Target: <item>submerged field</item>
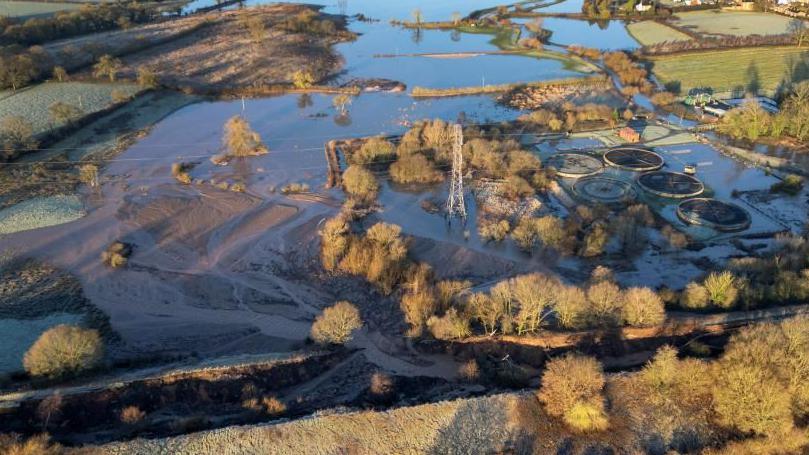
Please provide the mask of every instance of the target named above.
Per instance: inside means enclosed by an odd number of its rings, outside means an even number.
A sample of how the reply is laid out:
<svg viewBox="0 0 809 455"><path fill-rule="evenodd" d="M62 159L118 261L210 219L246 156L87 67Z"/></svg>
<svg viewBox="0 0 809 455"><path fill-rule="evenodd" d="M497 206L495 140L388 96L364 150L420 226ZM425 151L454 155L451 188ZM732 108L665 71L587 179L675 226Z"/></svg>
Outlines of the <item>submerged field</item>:
<svg viewBox="0 0 809 455"><path fill-rule="evenodd" d="M678 13L672 22L677 26L685 28L702 35L731 35L735 36L762 35L774 35L787 33L793 19L776 14L755 12L710 10Z"/></svg>
<svg viewBox="0 0 809 455"><path fill-rule="evenodd" d="M641 22L634 22L627 25L627 30L640 44L645 46L659 44L666 42L685 41L690 41L691 37L675 29L654 21L643 21Z"/></svg>
<svg viewBox="0 0 809 455"><path fill-rule="evenodd" d="M691 89L697 87L712 87L718 92L741 90L748 91L762 90L766 92L773 92L783 81L799 81L809 78L807 67L809 60L809 53L806 49L793 47L773 47L771 48L743 48L728 50L672 55L652 58L654 74L665 84L679 88L681 93L686 93Z"/></svg>

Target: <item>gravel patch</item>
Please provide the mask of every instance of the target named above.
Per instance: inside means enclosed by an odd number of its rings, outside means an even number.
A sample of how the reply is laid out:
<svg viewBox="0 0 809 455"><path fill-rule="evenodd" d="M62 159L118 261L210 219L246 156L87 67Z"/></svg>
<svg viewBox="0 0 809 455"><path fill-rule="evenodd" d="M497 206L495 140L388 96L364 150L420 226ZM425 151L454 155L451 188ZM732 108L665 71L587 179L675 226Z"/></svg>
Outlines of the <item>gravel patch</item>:
<svg viewBox="0 0 809 455"><path fill-rule="evenodd" d="M49 197L34 198L7 208L0 211L0 234L6 234L67 223L83 217L86 213L80 200L77 196L58 195Z"/></svg>

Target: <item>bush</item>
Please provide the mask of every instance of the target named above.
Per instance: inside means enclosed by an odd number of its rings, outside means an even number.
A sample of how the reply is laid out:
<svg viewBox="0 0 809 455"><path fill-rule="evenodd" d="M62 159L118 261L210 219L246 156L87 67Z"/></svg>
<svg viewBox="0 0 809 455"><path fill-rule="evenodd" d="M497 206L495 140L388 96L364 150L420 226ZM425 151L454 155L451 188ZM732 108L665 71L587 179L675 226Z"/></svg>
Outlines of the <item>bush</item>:
<svg viewBox="0 0 809 455"><path fill-rule="evenodd" d="M74 375L94 368L100 365L104 355L104 347L101 337L96 330L62 324L54 327L44 332L26 353L23 362L26 372L32 376L39 377L59 378Z"/></svg>
<svg viewBox="0 0 809 455"><path fill-rule="evenodd" d="M427 325L431 333L436 339L445 340L462 339L472 335L469 319L463 315L458 313L455 308L450 308L442 317L432 316L427 321Z"/></svg>
<svg viewBox="0 0 809 455"><path fill-rule="evenodd" d="M467 382L474 382L478 380L480 376L480 369L478 364L475 359L471 359L461 365L458 370L458 374L461 379Z"/></svg>
<svg viewBox="0 0 809 455"><path fill-rule="evenodd" d="M350 165L343 174L343 185L346 192L352 197L361 202L370 203L376 199L379 186L373 174L363 167L356 165Z"/></svg>
<svg viewBox="0 0 809 455"><path fill-rule="evenodd" d="M587 322L587 314L589 309L585 292L579 288L574 286L562 286L559 290L559 294L556 299L554 306L558 322L563 328L570 329L578 329L584 327Z"/></svg>
<svg viewBox="0 0 809 455"><path fill-rule="evenodd" d="M735 305L738 296L739 290L737 286L737 281L733 274L727 270L721 273L713 272L704 280L704 286L708 293L710 302L715 306L726 309L731 308Z"/></svg>
<svg viewBox="0 0 809 455"><path fill-rule="evenodd" d="M305 193L310 191L309 185L304 183L290 183L281 188L281 194L290 194Z"/></svg>
<svg viewBox="0 0 809 455"><path fill-rule="evenodd" d="M268 149L257 132L253 131L248 122L242 117L238 115L232 117L225 123L224 128L223 142L227 150L229 156L244 157L261 155L268 153Z"/></svg>
<svg viewBox="0 0 809 455"><path fill-rule="evenodd" d="M188 185L192 182L192 178L188 172L194 166L188 163L173 163L171 169L172 176L174 176L176 180L182 184Z"/></svg>
<svg viewBox="0 0 809 455"><path fill-rule="evenodd" d="M772 185L770 189L771 192L782 192L794 196L800 193L802 189L804 184L803 180L800 176L789 174L783 180Z"/></svg>
<svg viewBox="0 0 809 455"><path fill-rule="evenodd" d="M421 183L434 183L441 182L444 178L444 174L436 169L434 165L426 158L420 154L412 154L400 158L390 166L390 174L393 181L400 184Z"/></svg>
<svg viewBox="0 0 809 455"><path fill-rule="evenodd" d="M145 413L138 407L133 405L123 408L120 412L119 417L121 422L128 425L134 425L142 421L145 417Z"/></svg>
<svg viewBox="0 0 809 455"><path fill-rule="evenodd" d="M790 397L788 391L773 377L772 373L757 365L738 362L725 362L720 364L714 391L714 406L721 423L744 432L751 432L761 435L775 435L787 432L794 426L790 406Z"/></svg>
<svg viewBox="0 0 809 455"><path fill-rule="evenodd" d="M363 325L359 311L355 306L346 301L340 301L331 307L325 308L322 314L316 317L311 329L311 335L312 339L321 344L343 344L351 340L354 332Z"/></svg>
<svg viewBox="0 0 809 455"><path fill-rule="evenodd" d="M391 160L396 154L395 146L389 141L383 137L373 137L364 142L358 151L350 155L349 160L350 164L359 164L364 165L379 162L383 162Z"/></svg>
<svg viewBox="0 0 809 455"><path fill-rule="evenodd" d="M271 416L276 416L284 413L287 409L285 404L274 396L267 396L260 398L247 398L242 404L243 407L257 413L262 413Z"/></svg>
<svg viewBox="0 0 809 455"><path fill-rule="evenodd" d="M639 327L660 325L665 319L665 313L663 301L654 291L648 288L642 288L635 287L627 289L624 293L624 304L622 310L622 320L624 324Z"/></svg>
<svg viewBox="0 0 809 455"><path fill-rule="evenodd" d="M687 309L702 309L707 308L709 301L709 295L707 289L703 286L697 283L692 282L687 285L680 296L680 306Z"/></svg>
<svg viewBox="0 0 809 455"><path fill-rule="evenodd" d="M676 101L676 97L673 93L666 91L661 92L654 93L650 98L651 102L656 105L661 106L667 106L672 104Z"/></svg>
<svg viewBox="0 0 809 455"><path fill-rule="evenodd" d="M579 431L599 431L605 429L608 425L604 409L604 399L602 392L606 381L600 364L595 358L569 354L562 357L554 359L548 362L542 378L542 385L538 394L539 400L544 404L547 411L551 416L562 417L568 425Z"/></svg>
<svg viewBox="0 0 809 455"><path fill-rule="evenodd" d="M480 237L484 242L493 241L498 243L505 239L510 229L509 222L504 219L499 221L489 220L485 220L480 223L479 232Z"/></svg>
<svg viewBox="0 0 809 455"><path fill-rule="evenodd" d="M310 87L315 83L315 78L310 72L301 70L297 70L291 74L290 78L295 88L300 89L305 89Z"/></svg>
<svg viewBox="0 0 809 455"><path fill-rule="evenodd" d="M499 194L507 199L514 200L518 200L525 197L533 196L535 192L534 188L523 178L517 175L512 175L507 177L505 182L499 186L498 190Z"/></svg>
<svg viewBox="0 0 809 455"><path fill-rule="evenodd" d="M395 387L393 379L387 374L377 371L372 374L369 389L370 394L377 400L381 400L385 401L391 398L395 391Z"/></svg>
<svg viewBox="0 0 809 455"><path fill-rule="evenodd" d="M132 251L131 245L118 241L114 241L101 255L102 262L106 265L112 268L119 268L125 266Z"/></svg>
<svg viewBox="0 0 809 455"><path fill-rule="evenodd" d="M20 440L18 436L6 435L0 435L0 453L7 455L59 455L65 452L59 444L51 444L48 434L41 434L30 437L26 440Z"/></svg>
<svg viewBox="0 0 809 455"><path fill-rule="evenodd" d="M402 296L400 303L400 307L403 313L405 321L409 324L410 328L408 332L408 336L420 336L424 326L436 311L438 304L436 297L432 289L414 289Z"/></svg>

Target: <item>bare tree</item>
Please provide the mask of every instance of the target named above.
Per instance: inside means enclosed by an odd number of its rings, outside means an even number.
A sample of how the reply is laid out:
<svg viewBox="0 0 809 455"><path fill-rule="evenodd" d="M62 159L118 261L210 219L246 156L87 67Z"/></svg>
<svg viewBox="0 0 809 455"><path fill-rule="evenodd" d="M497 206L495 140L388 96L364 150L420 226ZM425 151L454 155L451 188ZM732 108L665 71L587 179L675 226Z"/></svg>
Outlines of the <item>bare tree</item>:
<svg viewBox="0 0 809 455"><path fill-rule="evenodd" d="M107 54L100 57L97 63L93 67L93 73L95 77L108 77L111 83L116 80L117 74L122 65L121 61Z"/></svg>
<svg viewBox="0 0 809 455"><path fill-rule="evenodd" d="M351 340L354 332L362 326L362 321L358 309L353 305L346 301L341 301L330 307L324 309L323 313L316 318L311 330L311 336L316 342L326 344L330 343L343 344Z"/></svg>

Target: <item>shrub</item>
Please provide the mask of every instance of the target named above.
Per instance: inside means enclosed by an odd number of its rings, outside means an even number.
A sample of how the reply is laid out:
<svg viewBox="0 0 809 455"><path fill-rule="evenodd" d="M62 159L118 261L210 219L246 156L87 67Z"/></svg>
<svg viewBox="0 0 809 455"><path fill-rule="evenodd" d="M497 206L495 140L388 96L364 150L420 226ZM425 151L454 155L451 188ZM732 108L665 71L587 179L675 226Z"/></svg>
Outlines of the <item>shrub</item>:
<svg viewBox="0 0 809 455"><path fill-rule="evenodd" d="M427 320L427 325L431 333L436 339L445 340L462 339L471 335L471 329L468 318L458 313L455 308L450 308L442 317L432 316Z"/></svg>
<svg viewBox="0 0 809 455"><path fill-rule="evenodd" d="M145 413L138 407L133 405L123 408L120 412L119 417L121 422L128 425L134 425L142 421L145 417Z"/></svg>
<svg viewBox="0 0 809 455"><path fill-rule="evenodd" d="M157 76L153 70L149 68L144 66L140 66L137 71L137 81L140 86L144 88L156 88L159 84Z"/></svg>
<svg viewBox="0 0 809 455"><path fill-rule="evenodd" d="M223 144L226 148L229 156L243 157L260 155L268 153L268 149L263 143L259 134L252 130L248 122L242 117L237 115L232 117L225 123L224 127Z"/></svg>
<svg viewBox="0 0 809 455"><path fill-rule="evenodd" d="M609 239L609 234L604 223L598 222L593 224L585 236L583 242L579 251L579 255L583 257L592 257L601 255Z"/></svg>
<svg viewBox="0 0 809 455"><path fill-rule="evenodd" d="M782 192L794 196L800 193L802 189L804 184L803 180L800 176L789 174L783 180L776 183L771 186L770 191L773 192Z"/></svg>
<svg viewBox="0 0 809 455"><path fill-rule="evenodd" d="M51 443L48 434L41 434L30 437L26 440L20 440L19 437L9 435L8 439L1 437L7 435L0 435L0 453L7 455L59 455L65 452L59 444Z"/></svg>
<svg viewBox="0 0 809 455"><path fill-rule="evenodd" d="M498 221L490 220L481 221L479 229L479 235L484 242L493 241L498 243L505 239L510 229L510 226L507 220L503 219Z"/></svg>
<svg viewBox="0 0 809 455"><path fill-rule="evenodd" d="M460 295L472 286L471 281L443 280L436 283L436 296L438 301L438 305L441 310L447 310L453 302L457 301Z"/></svg>
<svg viewBox="0 0 809 455"><path fill-rule="evenodd" d="M346 192L352 197L361 202L370 203L376 199L379 186L373 174L363 167L356 165L350 165L343 174L343 185Z"/></svg>
<svg viewBox="0 0 809 455"><path fill-rule="evenodd" d="M5 160L9 160L15 158L21 153L37 147L38 143L33 135L33 128L30 122L23 118L18 116L11 115L3 117L0 121L0 144L3 148L0 151L0 159Z"/></svg>
<svg viewBox="0 0 809 455"><path fill-rule="evenodd" d="M607 420L604 410L604 399L602 392L606 381L601 366L595 358L569 354L562 357L556 358L547 363L538 397L550 415L563 418L567 424L578 431L604 430L607 426Z"/></svg>
<svg viewBox="0 0 809 455"><path fill-rule="evenodd" d="M304 183L290 183L281 188L281 194L290 194L305 193L310 191L309 185Z"/></svg>
<svg viewBox="0 0 809 455"><path fill-rule="evenodd" d="M93 67L93 75L96 77L105 77L109 78L110 82L114 82L118 72L122 65L120 60L109 55L102 55Z"/></svg>
<svg viewBox="0 0 809 455"><path fill-rule="evenodd" d="M378 371L373 373L371 377L369 391L374 398L384 400L391 398L395 390L394 380L387 374Z"/></svg>
<svg viewBox="0 0 809 455"><path fill-rule="evenodd" d="M522 217L519 221L516 227L512 230L511 235L516 244L524 251L530 251L536 246L537 236L534 224L534 220L530 217Z"/></svg>
<svg viewBox="0 0 809 455"><path fill-rule="evenodd" d="M478 380L480 376L480 369L476 360L475 359L471 359L461 365L458 370L459 377L463 380L467 382L474 382Z"/></svg>
<svg viewBox="0 0 809 455"><path fill-rule="evenodd" d="M188 172L194 165L187 163L173 163L171 168L171 172L172 176L174 176L176 180L182 184L188 185L192 182L192 178Z"/></svg>
<svg viewBox="0 0 809 455"><path fill-rule="evenodd" d="M573 429L582 432L591 432L604 431L610 426L605 412L603 402L591 403L585 403L577 402L570 410L564 414L563 419L566 424Z"/></svg>
<svg viewBox="0 0 809 455"><path fill-rule="evenodd" d="M730 271L725 271L720 273L712 272L704 281L704 286L708 293L710 302L715 306L726 309L734 306L738 296L737 280Z"/></svg>
<svg viewBox="0 0 809 455"><path fill-rule="evenodd" d="M622 310L622 320L624 324L638 327L659 325L664 321L665 317L664 305L662 299L652 290L648 288L642 288L634 287L627 289L624 293L624 304Z"/></svg>
<svg viewBox="0 0 809 455"><path fill-rule="evenodd" d="M441 182L444 178L444 174L436 169L434 165L421 154L412 154L400 158L390 166L390 174L393 181L401 184L420 183L434 183Z"/></svg>
<svg viewBox="0 0 809 455"><path fill-rule="evenodd" d="M290 78L295 88L300 89L305 89L310 87L315 83L315 78L309 71L298 70L293 72Z"/></svg>
<svg viewBox="0 0 809 455"><path fill-rule="evenodd" d="M274 396L266 396L261 398L249 398L243 401L242 406L245 408L258 413L263 413L270 416L275 416L285 413L287 408L285 404Z"/></svg>
<svg viewBox="0 0 809 455"><path fill-rule="evenodd" d="M114 89L110 92L110 96L113 103L118 104L127 102L131 100L133 96L126 92L118 89Z"/></svg>
<svg viewBox="0 0 809 455"><path fill-rule="evenodd" d="M52 70L52 77L56 79L59 82L64 82L68 80L69 76L67 72L63 67L59 66L55 66Z"/></svg>
<svg viewBox="0 0 809 455"><path fill-rule="evenodd" d="M395 146L385 138L381 137L373 137L365 141L358 151L350 155L349 160L350 164L362 164L362 165L388 161L392 159L396 154Z"/></svg>
<svg viewBox="0 0 809 455"><path fill-rule="evenodd" d="M128 244L119 241L115 241L104 251L102 252L101 257L103 263L112 268L119 268L124 266L128 263L128 259L132 252L132 247Z"/></svg>
<svg viewBox="0 0 809 455"><path fill-rule="evenodd" d="M538 238L544 246L556 249L560 251L566 249L566 244L568 237L564 229L563 223L561 219L552 215L546 215L535 220L535 227Z"/></svg>
<svg viewBox="0 0 809 455"><path fill-rule="evenodd" d="M104 356L104 346L100 336L96 330L62 324L54 327L44 332L25 354L23 361L24 368L31 376L40 377L58 378L73 375L99 366Z"/></svg>
<svg viewBox="0 0 809 455"><path fill-rule="evenodd" d="M666 91L661 92L654 93L650 98L651 102L656 105L661 106L667 106L672 104L676 101L676 97L673 93Z"/></svg>
<svg viewBox="0 0 809 455"><path fill-rule="evenodd" d="M535 194L534 188L523 178L517 175L512 175L507 177L505 182L499 186L498 191L501 196L511 200L517 200L526 197L531 196Z"/></svg>
<svg viewBox="0 0 809 455"><path fill-rule="evenodd" d="M355 331L363 326L359 311L355 306L346 301L340 301L331 307L325 308L322 314L316 317L311 329L311 337L317 342L323 344L343 344L351 340Z"/></svg>
<svg viewBox="0 0 809 455"><path fill-rule="evenodd" d="M703 286L697 283L692 282L687 285L680 296L680 306L687 309L702 309L707 308L709 301L709 294L707 289Z"/></svg>

